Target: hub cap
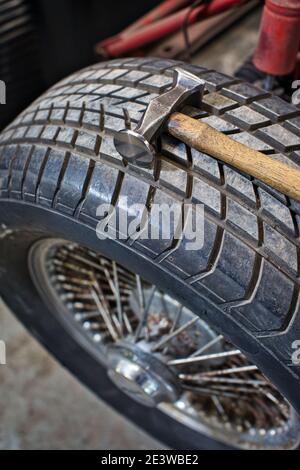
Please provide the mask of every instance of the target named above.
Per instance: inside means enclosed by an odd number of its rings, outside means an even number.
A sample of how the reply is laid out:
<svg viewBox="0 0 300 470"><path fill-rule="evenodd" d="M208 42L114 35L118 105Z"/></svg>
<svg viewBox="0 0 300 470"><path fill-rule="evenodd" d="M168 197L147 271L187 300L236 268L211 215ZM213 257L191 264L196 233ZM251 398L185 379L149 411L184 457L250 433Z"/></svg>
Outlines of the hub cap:
<svg viewBox="0 0 300 470"><path fill-rule="evenodd" d="M176 376L172 372L164 363L157 359L152 355L144 352L139 346L134 347L130 343L126 345L118 344L109 348L107 356L108 362L108 375L117 386L125 393L138 402L151 407L157 406L160 402L174 402L180 396L180 388L176 380Z"/></svg>

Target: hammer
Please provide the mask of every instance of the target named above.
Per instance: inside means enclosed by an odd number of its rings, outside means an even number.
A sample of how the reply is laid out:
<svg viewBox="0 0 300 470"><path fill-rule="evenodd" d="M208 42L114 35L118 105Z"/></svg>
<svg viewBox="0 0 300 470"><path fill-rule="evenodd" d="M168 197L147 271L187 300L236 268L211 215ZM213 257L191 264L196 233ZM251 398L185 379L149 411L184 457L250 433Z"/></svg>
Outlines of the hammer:
<svg viewBox="0 0 300 470"><path fill-rule="evenodd" d="M265 183L283 194L300 202L300 170L295 169L288 165L273 159L236 141L205 123L190 117L179 111L186 105L201 107L202 98L205 85L205 81L181 68L175 68L173 84L170 89L151 101L142 119L134 130L128 129L119 132L114 139L115 148L127 162L145 168L151 168L154 160L157 156L157 138L163 132L167 132L189 146L207 154Z"/></svg>

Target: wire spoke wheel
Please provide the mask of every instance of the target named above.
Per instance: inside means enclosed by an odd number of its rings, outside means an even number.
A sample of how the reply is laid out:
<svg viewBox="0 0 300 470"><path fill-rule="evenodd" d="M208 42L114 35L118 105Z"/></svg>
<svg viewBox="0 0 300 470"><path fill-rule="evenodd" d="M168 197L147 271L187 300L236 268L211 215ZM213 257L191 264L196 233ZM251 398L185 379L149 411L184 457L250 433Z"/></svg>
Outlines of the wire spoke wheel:
<svg viewBox="0 0 300 470"><path fill-rule="evenodd" d="M149 284L140 276L105 257L79 245L56 239L48 239L35 244L30 252L29 263L34 282L44 297L55 306L55 311L66 328L82 342L105 366L108 374L115 386L136 401L150 407L156 407L176 420L193 429L226 443L242 448L294 448L298 445L297 424L294 410L272 384L245 355L226 340L221 332L215 331L197 315L155 285Z"/></svg>

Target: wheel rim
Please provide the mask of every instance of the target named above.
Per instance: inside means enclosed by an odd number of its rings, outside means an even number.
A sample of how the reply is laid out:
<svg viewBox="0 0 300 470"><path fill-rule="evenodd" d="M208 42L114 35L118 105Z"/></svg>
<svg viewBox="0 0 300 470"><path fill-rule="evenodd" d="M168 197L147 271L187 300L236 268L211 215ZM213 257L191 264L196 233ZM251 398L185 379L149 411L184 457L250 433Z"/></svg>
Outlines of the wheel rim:
<svg viewBox="0 0 300 470"><path fill-rule="evenodd" d="M298 420L294 411L277 390L245 356L205 322L156 286L150 284L137 275L113 261L84 247L63 240L49 239L35 243L29 254L29 265L32 278L44 300L54 306L53 313L58 316L65 328L107 368L107 372L115 386L141 404L157 408L177 421L197 431L229 445L241 448L295 448L299 445Z"/></svg>

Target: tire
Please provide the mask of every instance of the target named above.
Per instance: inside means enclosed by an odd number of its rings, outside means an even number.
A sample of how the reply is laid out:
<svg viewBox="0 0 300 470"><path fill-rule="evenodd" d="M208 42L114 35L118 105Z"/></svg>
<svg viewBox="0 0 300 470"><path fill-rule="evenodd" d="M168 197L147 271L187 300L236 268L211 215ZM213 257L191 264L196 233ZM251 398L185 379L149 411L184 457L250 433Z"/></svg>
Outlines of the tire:
<svg viewBox="0 0 300 470"><path fill-rule="evenodd" d="M300 369L293 362L294 342L300 339L299 292L300 259L299 242L300 205L260 182L182 144L165 134L160 141L161 154L153 171L125 165L113 147L113 136L120 130L138 122L151 98L165 90L172 82L173 67L180 62L146 58L117 60L93 65L63 80L38 99L4 130L0 138L0 264L1 294L5 302L36 338L68 369L92 391L139 426L171 447L179 449L203 448L221 449L235 447L234 443L223 443L186 426L155 408L147 408L133 400L113 386L100 362L80 340L64 326L37 286L27 259L34 245L44 239L63 239L84 246L113 260L164 290L220 333L254 363L299 413ZM206 122L236 139L297 168L300 161L300 113L297 108L255 87L225 75L199 67L179 64L205 80L207 93L203 101L203 110L188 107L183 111ZM189 201L203 203L205 208L205 239L203 248L197 252L185 250L185 238L179 244L172 240L116 240L99 240L94 233L97 223L96 210L99 204L110 202L120 211L122 196L128 196L129 203L145 203L151 216L151 202Z"/></svg>

